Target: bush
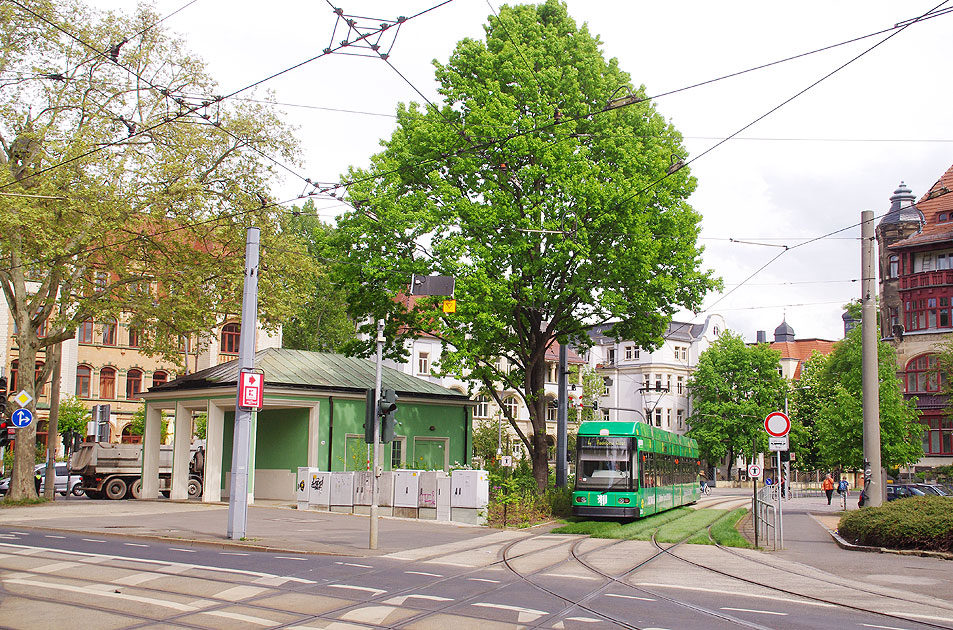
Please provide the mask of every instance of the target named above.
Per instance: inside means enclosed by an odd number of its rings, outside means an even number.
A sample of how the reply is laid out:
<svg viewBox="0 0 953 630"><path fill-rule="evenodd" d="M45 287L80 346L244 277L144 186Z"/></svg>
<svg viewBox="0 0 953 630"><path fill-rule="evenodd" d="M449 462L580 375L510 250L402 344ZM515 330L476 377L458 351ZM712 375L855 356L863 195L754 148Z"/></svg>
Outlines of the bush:
<svg viewBox="0 0 953 630"><path fill-rule="evenodd" d="M901 549L916 549L949 552L953 551L953 497L925 496L907 498L891 502L877 508L867 508L845 514L839 522L838 533L846 540L856 544Z"/></svg>

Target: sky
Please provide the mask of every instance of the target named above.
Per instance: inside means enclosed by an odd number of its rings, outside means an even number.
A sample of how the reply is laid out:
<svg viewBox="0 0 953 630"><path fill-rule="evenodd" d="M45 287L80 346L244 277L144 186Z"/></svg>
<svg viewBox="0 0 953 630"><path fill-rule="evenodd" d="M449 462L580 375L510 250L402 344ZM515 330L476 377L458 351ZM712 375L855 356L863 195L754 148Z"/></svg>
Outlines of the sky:
<svg viewBox="0 0 953 630"><path fill-rule="evenodd" d="M953 12L818 53L655 99L656 108L683 134L698 187L689 201L702 216L703 265L725 281L724 293L707 296L702 314L678 313L676 321L702 321L708 313L721 313L731 329L753 342L759 329L772 333L785 317L799 338L843 338L842 305L860 296L860 219L863 209L882 215L901 180L920 198L953 163L953 86L944 63L953 57ZM683 1L568 0L569 13L601 38L605 57L612 58L653 96L881 31L931 11L939 1L809 0L795 3ZM393 130L397 103L437 98L431 60L445 62L461 38L481 38L486 18L501 7L491 0L406 0L342 0L336 5L364 26L411 15L396 34L388 60L333 53L305 64L239 96L253 98L274 97L286 120L295 125L304 151L295 173L322 182L336 182L349 165L364 166ZM182 36L226 94L315 56L342 38L332 36L336 17L328 1L156 0L154 5L169 30ZM302 180L290 175L273 192L283 200L303 191ZM132 10L129 0L88 0L91 5L106 10ZM332 200L317 202L323 218L330 221L345 208ZM794 245L844 228L851 228L799 248ZM711 148L748 125L737 137Z"/></svg>

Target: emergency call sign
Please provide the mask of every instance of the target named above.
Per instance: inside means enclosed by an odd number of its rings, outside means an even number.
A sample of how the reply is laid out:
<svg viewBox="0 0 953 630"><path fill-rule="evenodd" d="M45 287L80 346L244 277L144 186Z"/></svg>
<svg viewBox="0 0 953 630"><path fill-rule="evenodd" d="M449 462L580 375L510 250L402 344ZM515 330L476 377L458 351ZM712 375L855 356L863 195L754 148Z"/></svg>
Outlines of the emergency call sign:
<svg viewBox="0 0 953 630"><path fill-rule="evenodd" d="M239 386L239 395L238 406L244 409L257 411L261 410L263 403L263 385L264 383L263 374L257 372L243 371L240 373Z"/></svg>

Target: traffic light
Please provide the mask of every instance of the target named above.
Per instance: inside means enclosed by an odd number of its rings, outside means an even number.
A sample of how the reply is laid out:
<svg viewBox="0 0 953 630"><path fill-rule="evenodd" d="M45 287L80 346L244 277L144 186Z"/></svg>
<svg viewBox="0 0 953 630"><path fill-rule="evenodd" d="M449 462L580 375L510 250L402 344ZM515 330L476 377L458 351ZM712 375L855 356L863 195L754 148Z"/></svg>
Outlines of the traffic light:
<svg viewBox="0 0 953 630"><path fill-rule="evenodd" d="M4 448L7 447L10 441L9 432L9 421L4 418L0 418L0 448Z"/></svg>
<svg viewBox="0 0 953 630"><path fill-rule="evenodd" d="M396 425L397 393L393 390L383 390L378 410L383 419L381 427L381 442L388 443L394 440Z"/></svg>
<svg viewBox="0 0 953 630"><path fill-rule="evenodd" d="M377 406L374 399L374 389L366 389L366 396L365 419L364 425L365 433L365 442L371 445L374 441L374 428L377 421Z"/></svg>
<svg viewBox="0 0 953 630"><path fill-rule="evenodd" d="M6 377L0 375L0 418L6 417L7 397L7 392L8 382Z"/></svg>

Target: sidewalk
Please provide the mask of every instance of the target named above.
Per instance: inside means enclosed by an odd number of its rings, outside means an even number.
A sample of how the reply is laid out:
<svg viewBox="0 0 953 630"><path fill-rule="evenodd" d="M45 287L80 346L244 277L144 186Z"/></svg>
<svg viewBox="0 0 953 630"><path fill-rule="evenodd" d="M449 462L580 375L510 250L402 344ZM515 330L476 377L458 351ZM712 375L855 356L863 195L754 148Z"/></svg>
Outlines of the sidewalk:
<svg viewBox="0 0 953 630"><path fill-rule="evenodd" d="M298 511L288 504L253 505L248 508L245 540L229 540L226 536L229 505L224 503L212 504L163 500L147 501L86 500L63 501L35 506L0 508L0 526L47 529L103 536L117 535L174 541L178 544L195 544L260 550L357 556L371 556L472 540L476 546L482 537L498 534L498 530L473 526L424 520L382 517L379 522L379 549L368 550L369 520L368 516L310 511Z"/></svg>

